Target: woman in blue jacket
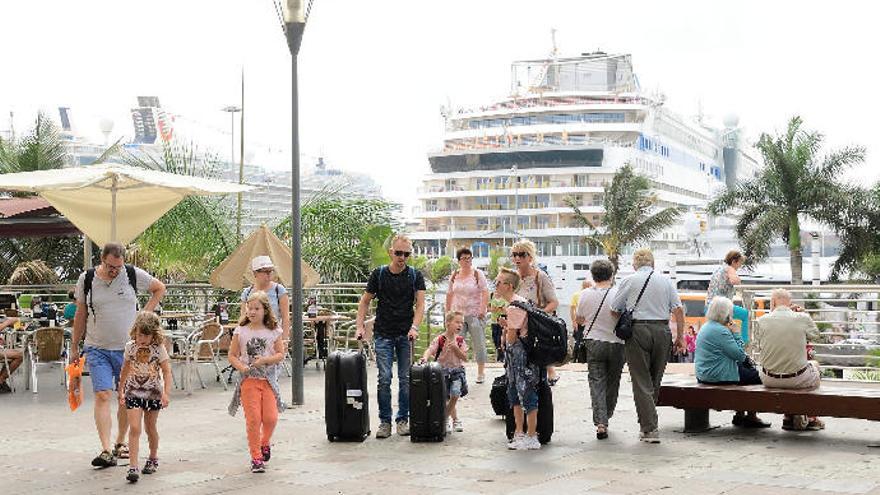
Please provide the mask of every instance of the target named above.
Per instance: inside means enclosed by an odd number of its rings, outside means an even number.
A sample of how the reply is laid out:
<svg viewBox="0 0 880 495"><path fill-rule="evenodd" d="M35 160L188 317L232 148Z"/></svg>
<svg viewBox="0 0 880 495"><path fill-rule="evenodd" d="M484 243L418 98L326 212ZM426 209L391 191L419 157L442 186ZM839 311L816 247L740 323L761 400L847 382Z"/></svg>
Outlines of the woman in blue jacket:
<svg viewBox="0 0 880 495"><path fill-rule="evenodd" d="M695 354L695 372L697 380L701 383L739 385L761 384L759 374L745 352L743 342L733 329L737 327L733 321L733 302L724 296L715 296L707 311L707 321L701 328L697 336ZM754 428L770 427L769 423L763 422L754 412L744 413L738 410L733 419L733 425Z"/></svg>

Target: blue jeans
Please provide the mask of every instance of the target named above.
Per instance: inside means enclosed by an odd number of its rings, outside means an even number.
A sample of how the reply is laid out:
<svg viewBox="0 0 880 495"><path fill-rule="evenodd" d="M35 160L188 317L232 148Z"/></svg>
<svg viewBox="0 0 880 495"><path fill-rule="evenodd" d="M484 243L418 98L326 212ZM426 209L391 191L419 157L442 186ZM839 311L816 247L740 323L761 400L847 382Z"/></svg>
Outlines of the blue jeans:
<svg viewBox="0 0 880 495"><path fill-rule="evenodd" d="M392 368L396 354L398 371L399 394L398 411L395 421L408 421L409 411L409 376L411 361L411 353L410 342L406 335L395 337L387 337L379 335L375 335L374 339L377 365L378 369L378 399L380 423L390 423L392 416L391 394Z"/></svg>

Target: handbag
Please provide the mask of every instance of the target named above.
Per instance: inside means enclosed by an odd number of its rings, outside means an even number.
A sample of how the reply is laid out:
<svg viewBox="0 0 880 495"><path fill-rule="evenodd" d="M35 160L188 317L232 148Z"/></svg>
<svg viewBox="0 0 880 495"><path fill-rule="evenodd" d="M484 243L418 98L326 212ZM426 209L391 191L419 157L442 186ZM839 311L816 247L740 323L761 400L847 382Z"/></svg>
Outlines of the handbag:
<svg viewBox="0 0 880 495"><path fill-rule="evenodd" d="M592 329L594 325L599 313L610 290L610 288L605 290L606 291L587 330L576 334L576 340L573 352L576 362L585 363L587 362L588 356L586 345L586 337Z"/></svg>
<svg viewBox="0 0 880 495"><path fill-rule="evenodd" d="M653 270L648 276L632 308L624 310L624 311L620 316L615 326L614 332L617 337L625 341L629 340L632 336L633 332L632 328L633 324L633 313L637 306L642 296L653 273Z"/></svg>

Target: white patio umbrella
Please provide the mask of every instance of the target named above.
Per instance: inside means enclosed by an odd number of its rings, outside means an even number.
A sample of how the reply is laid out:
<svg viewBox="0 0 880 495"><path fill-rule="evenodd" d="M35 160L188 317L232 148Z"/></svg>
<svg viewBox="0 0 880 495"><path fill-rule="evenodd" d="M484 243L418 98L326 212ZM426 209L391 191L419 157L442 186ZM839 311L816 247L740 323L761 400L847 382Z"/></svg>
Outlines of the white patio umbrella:
<svg viewBox="0 0 880 495"><path fill-rule="evenodd" d="M32 192L44 198L87 236L100 246L112 241L127 243L131 241L183 199L191 195L204 196L243 192L253 189L248 186L211 179L175 174L112 163L105 163L91 166L6 174L0 174L0 190Z"/></svg>

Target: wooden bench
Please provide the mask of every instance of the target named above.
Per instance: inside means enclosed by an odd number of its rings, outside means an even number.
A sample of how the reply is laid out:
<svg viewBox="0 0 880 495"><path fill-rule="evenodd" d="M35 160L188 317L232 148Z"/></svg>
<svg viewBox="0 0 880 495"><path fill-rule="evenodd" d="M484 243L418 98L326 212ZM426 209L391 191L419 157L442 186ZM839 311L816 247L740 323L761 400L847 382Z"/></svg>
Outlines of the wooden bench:
<svg viewBox="0 0 880 495"><path fill-rule="evenodd" d="M700 384L693 378L664 381L660 388L657 406L669 406L684 409L684 432L690 433L706 431L712 428L709 423L709 410L751 411L784 414L800 414L812 416L825 416L866 419L880 421L880 384L863 384L823 382L819 388L811 390L775 389L757 385L742 386Z"/></svg>

